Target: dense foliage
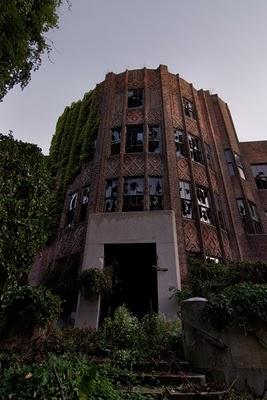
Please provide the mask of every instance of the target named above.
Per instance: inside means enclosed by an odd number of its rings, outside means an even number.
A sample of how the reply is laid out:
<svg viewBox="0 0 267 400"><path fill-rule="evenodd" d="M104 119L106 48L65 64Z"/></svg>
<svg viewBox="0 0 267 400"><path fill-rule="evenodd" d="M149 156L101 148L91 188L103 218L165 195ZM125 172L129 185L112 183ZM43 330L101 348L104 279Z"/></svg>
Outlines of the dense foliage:
<svg viewBox="0 0 267 400"><path fill-rule="evenodd" d="M209 301L204 311L204 318L209 321L216 329L224 329L229 327L234 324L239 324L249 329L253 328L258 324L267 325L267 264L260 262L251 263L249 262L235 263L227 265L221 264L209 264L199 260L191 260L189 266L188 287L181 291L175 290L174 294L179 303L187 298L194 296L206 297Z"/></svg>
<svg viewBox="0 0 267 400"><path fill-rule="evenodd" d="M85 94L82 100L77 102L72 103L71 107L66 107L63 113L58 120L55 133L52 139L49 156L49 168L51 173L51 177L53 190L53 203L51 209L51 213L54 223L54 227L51 231L51 238L52 240L59 220L59 216L62 209L67 187L75 176L80 172L83 165L88 162L92 161L94 155L96 138L99 125L99 89L97 89Z"/></svg>
<svg viewBox="0 0 267 400"><path fill-rule="evenodd" d="M93 297L103 293L111 291L112 287L112 268L102 268L104 269L96 268L90 268L83 271L80 276L78 281L78 285L79 289L84 297L87 298Z"/></svg>
<svg viewBox="0 0 267 400"><path fill-rule="evenodd" d="M51 45L45 35L51 28L57 28L58 18L57 10L63 0L44 0L40 1L30 0L1 0L0 5L0 96L0 100L4 97L8 90L19 83L23 89L28 83L31 77L31 71L39 68L41 64L41 55L45 52L49 53L51 49Z"/></svg>
<svg viewBox="0 0 267 400"><path fill-rule="evenodd" d="M0 134L0 189L1 193L0 200L0 294L1 297L1 288L7 285L14 287L15 286L27 282L27 276L31 266L35 254L45 240L49 229L50 217L48 214L49 200L49 177L46 158L42 155L41 150L35 145L15 140L11 135L4 135Z"/></svg>
<svg viewBox="0 0 267 400"><path fill-rule="evenodd" d="M23 286L5 293L4 299L1 303L0 312L0 337L7 337L17 335L21 336L25 334L32 335L34 327L45 327L59 316L60 308L60 302L58 297L53 295L51 292L41 287L35 288L28 286Z"/></svg>

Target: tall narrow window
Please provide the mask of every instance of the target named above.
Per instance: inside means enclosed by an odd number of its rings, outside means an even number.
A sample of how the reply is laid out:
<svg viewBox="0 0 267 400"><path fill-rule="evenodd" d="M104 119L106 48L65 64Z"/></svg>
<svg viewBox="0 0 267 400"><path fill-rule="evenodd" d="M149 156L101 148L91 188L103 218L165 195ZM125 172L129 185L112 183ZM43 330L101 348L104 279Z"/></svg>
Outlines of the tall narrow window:
<svg viewBox="0 0 267 400"><path fill-rule="evenodd" d="M114 179L110 179L106 181L105 203L105 212L113 212L117 211L117 204L118 184L118 179L116 178Z"/></svg>
<svg viewBox="0 0 267 400"><path fill-rule="evenodd" d="M234 153L235 160L236 164L239 174L242 179L246 180L246 178L243 166L241 162L240 156L238 154Z"/></svg>
<svg viewBox="0 0 267 400"><path fill-rule="evenodd" d="M88 187L83 188L81 202L80 212L80 216L79 221L81 222L85 220L86 219L86 215L88 206L90 190L90 186L86 186Z"/></svg>
<svg viewBox="0 0 267 400"><path fill-rule="evenodd" d="M163 209L163 195L162 178L160 177L149 177L149 184L150 204L150 210L159 210Z"/></svg>
<svg viewBox="0 0 267 400"><path fill-rule="evenodd" d="M111 155L116 155L120 153L121 134L121 129L120 127L118 128L113 128L112 131L111 151Z"/></svg>
<svg viewBox="0 0 267 400"><path fill-rule="evenodd" d="M197 187L196 192L197 190L197 199L200 217L200 220L205 223L212 224L212 214L210 202L210 198L209 191L206 189L202 189L204 188Z"/></svg>
<svg viewBox="0 0 267 400"><path fill-rule="evenodd" d="M180 181L179 184L180 197L181 199L182 213L183 217L189 218L193 218L192 205L192 200L190 184L188 182Z"/></svg>
<svg viewBox="0 0 267 400"><path fill-rule="evenodd" d="M77 206L78 193L76 192L70 196L70 197L68 209L66 217L66 226L69 227L74 223L75 210Z"/></svg>
<svg viewBox="0 0 267 400"><path fill-rule="evenodd" d="M188 135L189 140L190 154L192 160L196 162L203 163L202 147L200 139L191 135Z"/></svg>
<svg viewBox="0 0 267 400"><path fill-rule="evenodd" d="M124 186L123 207L123 211L142 211L143 209L144 193L144 178L142 177L132 177L130 178L125 178L124 181Z"/></svg>
<svg viewBox="0 0 267 400"><path fill-rule="evenodd" d="M256 165L251 165L253 175L258 189L267 189L267 164L260 164Z"/></svg>
<svg viewBox="0 0 267 400"><path fill-rule="evenodd" d="M256 206L253 202L249 201L248 201L250 213L253 223L254 232L258 234L262 234L262 228L259 219L257 211Z"/></svg>
<svg viewBox="0 0 267 400"><path fill-rule="evenodd" d="M195 108L192 102L185 98L183 98L183 102L184 110L185 115L191 118L196 119L196 113Z"/></svg>
<svg viewBox="0 0 267 400"><path fill-rule="evenodd" d="M235 174L234 160L232 151L229 149L225 149L224 152L226 162L228 167L228 171L230 176L234 176Z"/></svg>
<svg viewBox="0 0 267 400"><path fill-rule="evenodd" d="M185 142L185 134L183 130L175 129L174 130L174 137L176 149L176 155L179 157L186 157Z"/></svg>
<svg viewBox="0 0 267 400"><path fill-rule="evenodd" d="M144 137L143 130L143 125L128 125L130 126L127 126L126 148L127 153L139 152L143 152L143 135Z"/></svg>
<svg viewBox="0 0 267 400"><path fill-rule="evenodd" d="M128 90L128 108L133 108L143 106L143 89L132 89Z"/></svg>
<svg viewBox="0 0 267 400"><path fill-rule="evenodd" d="M160 153L161 151L161 130L159 125L149 125L148 130L149 128L148 148L149 152Z"/></svg>
<svg viewBox="0 0 267 400"><path fill-rule="evenodd" d="M239 212L239 214L243 223L244 228L246 232L251 233L251 229L249 221L249 216L248 216L244 202L245 201L241 198L237 199L237 205Z"/></svg>

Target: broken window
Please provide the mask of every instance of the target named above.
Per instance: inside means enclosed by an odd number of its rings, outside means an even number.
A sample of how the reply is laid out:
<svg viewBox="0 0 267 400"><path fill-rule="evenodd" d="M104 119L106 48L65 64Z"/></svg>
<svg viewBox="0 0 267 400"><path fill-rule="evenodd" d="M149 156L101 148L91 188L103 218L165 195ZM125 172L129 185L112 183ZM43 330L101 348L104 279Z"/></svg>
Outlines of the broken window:
<svg viewBox="0 0 267 400"><path fill-rule="evenodd" d="M183 130L180 130L175 128L174 131L174 137L176 149L176 155L180 157L186 157L185 142L185 134Z"/></svg>
<svg viewBox="0 0 267 400"><path fill-rule="evenodd" d="M256 206L253 202L249 201L248 202L249 208L251 217L252 219L254 231L254 233L258 234L262 234L262 228L259 219L257 211Z"/></svg>
<svg viewBox="0 0 267 400"><path fill-rule="evenodd" d="M180 197L181 199L182 213L183 217L189 218L193 218L192 203L192 199L191 192L190 183L182 181L180 181L179 184Z"/></svg>
<svg viewBox="0 0 267 400"><path fill-rule="evenodd" d="M241 198L237 199L237 204L239 212L239 214L243 223L245 231L252 234L249 222L249 216L248 216L244 202L245 201Z"/></svg>
<svg viewBox="0 0 267 400"><path fill-rule="evenodd" d="M128 90L128 108L133 108L143 106L143 89L132 89Z"/></svg>
<svg viewBox="0 0 267 400"><path fill-rule="evenodd" d="M205 258L207 263L212 263L216 264L220 263L220 259L218 257L210 256L207 255Z"/></svg>
<svg viewBox="0 0 267 400"><path fill-rule="evenodd" d="M118 128L113 128L112 131L111 149L111 155L116 155L120 153L121 134L121 129L120 127Z"/></svg>
<svg viewBox="0 0 267 400"><path fill-rule="evenodd" d="M71 195L70 194L69 204L66 217L66 226L69 227L74 223L75 210L77 205L78 193L76 192Z"/></svg>
<svg viewBox="0 0 267 400"><path fill-rule="evenodd" d="M142 211L143 209L144 191L144 178L142 177L133 177L129 178L125 178L124 181L123 207L123 211Z"/></svg>
<svg viewBox="0 0 267 400"><path fill-rule="evenodd" d="M197 199L199 211L200 219L203 222L210 224L212 224L212 214L210 202L210 197L209 192L208 190L203 188L197 187L196 189L197 195Z"/></svg>
<svg viewBox="0 0 267 400"><path fill-rule="evenodd" d="M224 152L226 162L228 167L228 171L230 176L234 176L235 174L234 160L232 151L229 149L225 149Z"/></svg>
<svg viewBox="0 0 267 400"><path fill-rule="evenodd" d="M161 130L159 125L149 125L148 129L149 129L148 147L148 151L150 152L159 153L161 152Z"/></svg>
<svg viewBox="0 0 267 400"><path fill-rule="evenodd" d="M150 210L159 210L163 209L163 192L162 181L162 177L149 177L149 184L150 204Z"/></svg>
<svg viewBox="0 0 267 400"><path fill-rule="evenodd" d="M255 179L255 183L256 183L258 189L267 189L267 164L259 164L257 165L251 165L253 175Z"/></svg>
<svg viewBox="0 0 267 400"><path fill-rule="evenodd" d="M202 148L201 142L199 138L191 135L188 135L189 141L190 155L192 160L196 162L203 163Z"/></svg>
<svg viewBox="0 0 267 400"><path fill-rule="evenodd" d="M235 160L236 164L239 174L242 179L246 180L246 178L243 166L241 162L240 156L238 154L234 153Z"/></svg>
<svg viewBox="0 0 267 400"><path fill-rule="evenodd" d="M117 205L118 185L118 179L116 178L114 179L110 179L106 181L105 201L105 212L113 212L117 211Z"/></svg>
<svg viewBox="0 0 267 400"><path fill-rule="evenodd" d="M185 98L183 98L183 102L184 110L185 115L191 118L196 119L196 115L195 108L192 102Z"/></svg>
<svg viewBox="0 0 267 400"><path fill-rule="evenodd" d="M86 186L88 187L84 187L82 191L81 205L80 210L80 219L79 217L80 222L84 221L86 218L87 211L89 199L90 190L90 186Z"/></svg>
<svg viewBox="0 0 267 400"><path fill-rule="evenodd" d="M143 152L143 135L144 137L143 130L143 125L128 125L130 126L127 126L126 148L127 153L139 152Z"/></svg>

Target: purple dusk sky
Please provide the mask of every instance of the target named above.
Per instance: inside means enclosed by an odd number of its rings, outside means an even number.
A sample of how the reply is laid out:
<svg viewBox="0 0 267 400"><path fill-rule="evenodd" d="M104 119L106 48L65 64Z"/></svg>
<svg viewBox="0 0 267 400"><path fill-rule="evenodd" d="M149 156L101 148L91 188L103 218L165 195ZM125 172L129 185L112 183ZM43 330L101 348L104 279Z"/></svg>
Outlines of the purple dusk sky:
<svg viewBox="0 0 267 400"><path fill-rule="evenodd" d="M66 4L60 8L59 29L49 33L48 37L53 41L55 48L51 55L52 63L45 55L40 70L33 73L29 84L22 92L19 86L11 90L0 105L0 132L13 130L15 138L38 144L47 155L57 119L67 104L82 98L83 94L105 78L105 74L110 71L117 73L129 69L148 67L156 68L161 64L167 65L170 72L179 74L198 89L202 88L218 94L229 105L239 138L243 141L267 139L267 0L94 0L72 0L72 9L68 11Z"/></svg>

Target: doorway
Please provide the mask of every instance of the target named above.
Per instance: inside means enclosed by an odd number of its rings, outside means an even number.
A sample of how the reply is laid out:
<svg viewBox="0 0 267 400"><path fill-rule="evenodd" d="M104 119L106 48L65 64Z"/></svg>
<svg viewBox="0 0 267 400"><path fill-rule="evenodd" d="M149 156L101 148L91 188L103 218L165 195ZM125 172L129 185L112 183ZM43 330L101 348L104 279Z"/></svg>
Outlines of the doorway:
<svg viewBox="0 0 267 400"><path fill-rule="evenodd" d="M158 312L157 267L156 269L157 262L156 247L156 243L137 243L133 244L105 244L104 248L105 256L105 267L112 266L113 272L113 289L111 295L107 297L103 296L101 300L101 320L109 315L113 315L116 308L124 304L134 315L140 317L153 312Z"/></svg>

